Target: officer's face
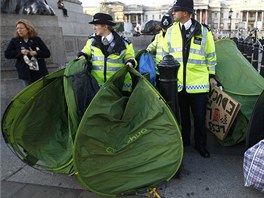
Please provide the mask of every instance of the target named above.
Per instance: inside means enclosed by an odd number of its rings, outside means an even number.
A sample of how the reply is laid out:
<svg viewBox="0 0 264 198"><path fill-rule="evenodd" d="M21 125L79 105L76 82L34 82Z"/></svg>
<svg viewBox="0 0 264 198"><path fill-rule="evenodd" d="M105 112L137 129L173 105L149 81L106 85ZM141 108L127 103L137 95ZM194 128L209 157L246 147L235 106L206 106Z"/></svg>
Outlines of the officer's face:
<svg viewBox="0 0 264 198"><path fill-rule="evenodd" d="M107 31L108 29L107 25L101 24L94 24L94 28L93 28L96 34L96 35L100 36L104 36L107 35Z"/></svg>
<svg viewBox="0 0 264 198"><path fill-rule="evenodd" d="M185 12L184 11L174 10L172 13L172 14L174 21L178 22L182 22L184 15Z"/></svg>

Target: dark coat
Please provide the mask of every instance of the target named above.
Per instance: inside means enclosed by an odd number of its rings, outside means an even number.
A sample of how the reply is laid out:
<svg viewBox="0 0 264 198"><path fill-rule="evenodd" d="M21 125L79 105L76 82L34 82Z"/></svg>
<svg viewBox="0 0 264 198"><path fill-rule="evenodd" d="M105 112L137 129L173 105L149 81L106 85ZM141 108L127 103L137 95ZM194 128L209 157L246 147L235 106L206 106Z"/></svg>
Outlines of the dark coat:
<svg viewBox="0 0 264 198"><path fill-rule="evenodd" d="M16 64L15 64L18 74L19 79L25 80L31 83L48 74L46 63L44 59L45 58L49 58L50 56L50 52L49 50L42 40L38 37L33 37L35 38L30 38L26 44L23 39L17 38L12 38L6 50L5 51L5 57L8 59L17 59ZM21 47L23 47L27 49L31 48L33 51L37 51L37 55L35 57L37 58L39 66L39 71L34 71L29 69L29 67L24 61L23 56L20 51L21 51ZM27 57L31 58L31 55Z"/></svg>

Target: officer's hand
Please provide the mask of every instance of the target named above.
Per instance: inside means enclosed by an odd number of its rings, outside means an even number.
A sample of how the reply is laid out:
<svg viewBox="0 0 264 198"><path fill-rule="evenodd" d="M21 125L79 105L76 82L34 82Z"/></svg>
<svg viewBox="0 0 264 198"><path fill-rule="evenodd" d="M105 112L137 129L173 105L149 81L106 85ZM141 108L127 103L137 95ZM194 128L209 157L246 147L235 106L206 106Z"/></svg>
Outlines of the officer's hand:
<svg viewBox="0 0 264 198"><path fill-rule="evenodd" d="M80 60L85 60L87 58L83 55L82 55L77 58Z"/></svg>
<svg viewBox="0 0 264 198"><path fill-rule="evenodd" d="M143 53L149 53L149 49L145 49L144 48Z"/></svg>
<svg viewBox="0 0 264 198"><path fill-rule="evenodd" d="M214 87L217 86L217 80L216 82L215 78L210 78L210 85L212 89Z"/></svg>
<svg viewBox="0 0 264 198"><path fill-rule="evenodd" d="M131 67L133 67L133 64L130 62L128 62L125 64Z"/></svg>

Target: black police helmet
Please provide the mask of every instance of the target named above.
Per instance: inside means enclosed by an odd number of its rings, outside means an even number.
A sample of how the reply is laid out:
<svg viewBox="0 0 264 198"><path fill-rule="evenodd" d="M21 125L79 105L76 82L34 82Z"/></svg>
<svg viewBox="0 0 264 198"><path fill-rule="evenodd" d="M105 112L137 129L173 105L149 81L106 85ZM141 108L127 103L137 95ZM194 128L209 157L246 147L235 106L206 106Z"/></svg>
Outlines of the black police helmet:
<svg viewBox="0 0 264 198"><path fill-rule="evenodd" d="M113 20L112 16L104 13L97 13L93 16L93 20L90 22L88 23L91 24L104 24L112 26L114 26L117 24L113 22Z"/></svg>
<svg viewBox="0 0 264 198"><path fill-rule="evenodd" d="M194 5L193 0L176 0L174 3L174 4L171 9L173 10L171 11L186 11L192 13L194 13Z"/></svg>
<svg viewBox="0 0 264 198"><path fill-rule="evenodd" d="M169 14L165 14L162 18L160 25L161 28L166 29L167 29L171 26L173 22L171 16Z"/></svg>

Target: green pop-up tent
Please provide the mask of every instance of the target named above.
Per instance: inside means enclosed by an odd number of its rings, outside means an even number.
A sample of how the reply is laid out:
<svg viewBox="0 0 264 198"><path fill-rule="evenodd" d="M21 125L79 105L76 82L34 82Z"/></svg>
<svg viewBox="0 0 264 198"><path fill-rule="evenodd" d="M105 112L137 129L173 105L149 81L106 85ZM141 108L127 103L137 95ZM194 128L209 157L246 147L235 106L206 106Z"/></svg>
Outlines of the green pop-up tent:
<svg viewBox="0 0 264 198"><path fill-rule="evenodd" d="M4 114L2 121L2 133L7 143L18 156L22 160L33 167L40 169L49 171L67 173L71 172L72 162L72 146L73 144L71 134L69 134L68 125L67 107L64 95L63 80L64 68L39 80L27 87L15 96L9 105Z"/></svg>
<svg viewBox="0 0 264 198"><path fill-rule="evenodd" d="M51 74L37 81L23 90L14 98L5 112L2 121L2 132L6 142L23 161L35 168L59 173L76 174L79 179L88 189L98 193L113 196L137 191L138 189L147 188L162 181L168 180L178 171L183 155L183 148L180 130L172 112L162 97L146 78L141 75L134 69L127 66L122 68L105 83L94 97L97 87L93 85L87 86L89 76L87 72L86 61L70 61L66 68ZM133 90L131 94L124 93L122 89L124 77L128 72L133 78Z"/></svg>
<svg viewBox="0 0 264 198"><path fill-rule="evenodd" d="M143 188L171 178L177 171L181 163L183 153L183 149L180 130L173 114L164 100L158 92L149 81L132 68L127 66L121 69L109 79L96 95L86 111L80 123L74 144L74 167L77 172L77 176L84 186L93 191L101 194L110 195L119 195L123 193L133 191L139 188ZM124 78L128 72L137 82L130 96L122 93L122 89Z"/></svg>
<svg viewBox="0 0 264 198"><path fill-rule="evenodd" d="M262 76L261 76L241 53L238 49L235 43L229 39L217 40L215 45L216 47L217 62L216 71L216 77L219 82L223 85L225 92L241 104L241 108L234 123L225 139L221 141L219 140L220 143L225 146L231 146L245 140L247 132L248 123L251 117L254 106L258 98L261 94L264 89L264 80Z"/></svg>
<svg viewBox="0 0 264 198"><path fill-rule="evenodd" d="M10 147L17 155L22 160L33 167L38 169L68 174L70 175L74 173L72 159L73 143L80 119L77 114L76 101L74 95L72 83L76 76L83 72L86 65L86 61L78 61L74 60L69 62L66 69L62 69L40 79L27 87L15 96L4 113L2 121L2 132L5 140Z"/></svg>

